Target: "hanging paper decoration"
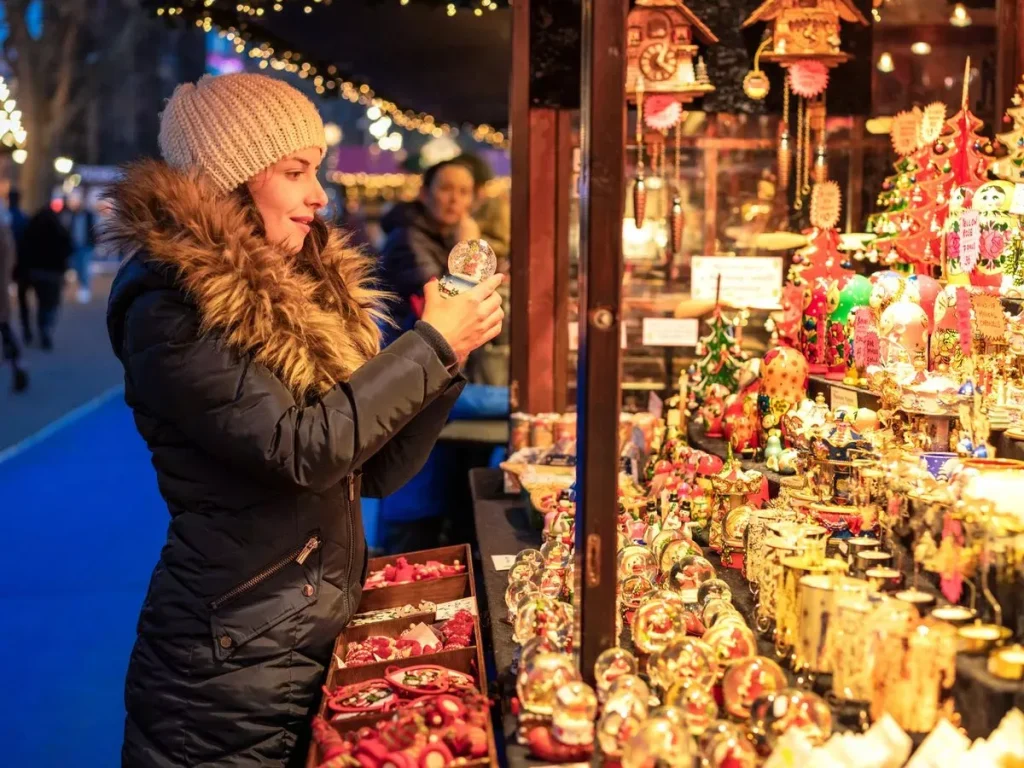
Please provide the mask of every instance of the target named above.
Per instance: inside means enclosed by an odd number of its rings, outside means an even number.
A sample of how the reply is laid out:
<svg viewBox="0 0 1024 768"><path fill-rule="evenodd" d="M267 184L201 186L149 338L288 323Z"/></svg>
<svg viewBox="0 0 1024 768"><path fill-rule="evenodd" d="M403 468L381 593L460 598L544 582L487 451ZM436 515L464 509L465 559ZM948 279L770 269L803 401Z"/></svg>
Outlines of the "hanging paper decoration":
<svg viewBox="0 0 1024 768"><path fill-rule="evenodd" d="M791 91L802 98L809 99L819 96L826 90L829 80L828 68L819 61L809 60L796 62L788 68L788 80Z"/></svg>
<svg viewBox="0 0 1024 768"><path fill-rule="evenodd" d="M974 209L974 197L987 180L987 170L994 160L994 148L991 142L979 133L984 123L972 113L967 106L970 66L970 58L966 64L960 111L945 122L950 134L946 143L955 188L950 193L949 212L943 227L946 254L944 274L949 284L962 285L974 282L979 285L998 285L1001 281L1001 264L992 264L990 259L986 260L985 269L972 277L981 256L981 228L980 215L983 211ZM980 205L983 209L998 205L993 198Z"/></svg>
<svg viewBox="0 0 1024 768"><path fill-rule="evenodd" d="M666 131L678 124L683 115L682 105L672 96L661 94L653 94L645 98L643 113L645 123L648 127L658 131Z"/></svg>
<svg viewBox="0 0 1024 768"><path fill-rule="evenodd" d="M811 204L810 218L812 226L819 229L833 229L838 225L841 211L841 192L838 184L834 180L816 184L813 190Z"/></svg>

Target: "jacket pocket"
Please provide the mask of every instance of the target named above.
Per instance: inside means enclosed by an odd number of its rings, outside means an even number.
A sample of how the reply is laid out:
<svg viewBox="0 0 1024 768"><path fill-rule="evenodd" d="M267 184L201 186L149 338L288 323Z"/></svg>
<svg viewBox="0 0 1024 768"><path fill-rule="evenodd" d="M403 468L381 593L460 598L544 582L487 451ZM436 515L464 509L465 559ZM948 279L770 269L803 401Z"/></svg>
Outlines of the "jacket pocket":
<svg viewBox="0 0 1024 768"><path fill-rule="evenodd" d="M320 593L322 574L321 539L319 533L312 533L303 544L279 558L234 587L210 602L210 625L215 655L220 661L229 658L242 646L316 602Z"/></svg>

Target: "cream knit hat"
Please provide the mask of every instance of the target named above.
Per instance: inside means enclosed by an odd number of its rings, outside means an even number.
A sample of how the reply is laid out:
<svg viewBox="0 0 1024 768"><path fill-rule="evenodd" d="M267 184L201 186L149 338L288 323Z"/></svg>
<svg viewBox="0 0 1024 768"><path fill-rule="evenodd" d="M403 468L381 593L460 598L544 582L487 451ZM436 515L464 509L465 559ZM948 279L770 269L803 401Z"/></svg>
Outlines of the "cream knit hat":
<svg viewBox="0 0 1024 768"><path fill-rule="evenodd" d="M201 169L224 191L233 190L290 153L317 146L323 155L326 151L325 133L321 118L314 104L300 92L283 81L257 74L239 73L217 76L204 75L198 82L178 85L161 116L159 139L162 156L171 167L181 170Z"/></svg>

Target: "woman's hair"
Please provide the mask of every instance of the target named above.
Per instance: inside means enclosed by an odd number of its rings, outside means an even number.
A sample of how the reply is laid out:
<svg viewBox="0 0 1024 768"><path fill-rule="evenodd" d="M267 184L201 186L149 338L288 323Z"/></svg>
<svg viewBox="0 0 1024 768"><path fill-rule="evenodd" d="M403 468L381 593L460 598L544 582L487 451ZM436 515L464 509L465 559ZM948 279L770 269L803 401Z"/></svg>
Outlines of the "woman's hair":
<svg viewBox="0 0 1024 768"><path fill-rule="evenodd" d="M427 190L432 186L432 182L440 171L447 167L457 167L465 169L473 176L474 184L474 192L479 186L477 176L471 164L465 161L460 156L455 158L439 162L424 171L422 177L422 187Z"/></svg>

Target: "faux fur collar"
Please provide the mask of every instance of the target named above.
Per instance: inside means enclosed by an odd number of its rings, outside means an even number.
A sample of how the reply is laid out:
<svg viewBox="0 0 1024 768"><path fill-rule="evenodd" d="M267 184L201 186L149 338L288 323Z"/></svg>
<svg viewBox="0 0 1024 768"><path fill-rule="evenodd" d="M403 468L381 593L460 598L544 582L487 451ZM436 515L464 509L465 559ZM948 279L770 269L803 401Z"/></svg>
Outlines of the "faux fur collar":
<svg viewBox="0 0 1024 768"><path fill-rule="evenodd" d="M340 231L330 230L318 258L285 256L254 229L243 202L220 192L200 176L183 174L158 161L146 161L130 166L112 190L113 213L103 235L126 257L139 253L141 257L176 269L181 285L198 307L203 332L218 332L230 346L273 371L299 399L328 391L379 351L379 331L376 321L382 319L381 304L386 295L371 287L372 260L348 246Z"/></svg>

